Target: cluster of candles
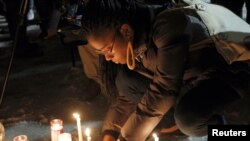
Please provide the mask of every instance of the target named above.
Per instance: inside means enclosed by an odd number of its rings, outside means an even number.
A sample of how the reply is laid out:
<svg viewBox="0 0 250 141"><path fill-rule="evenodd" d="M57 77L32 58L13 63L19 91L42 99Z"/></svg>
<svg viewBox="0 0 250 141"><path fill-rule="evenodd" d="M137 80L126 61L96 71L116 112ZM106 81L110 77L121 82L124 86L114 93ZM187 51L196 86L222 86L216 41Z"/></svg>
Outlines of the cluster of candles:
<svg viewBox="0 0 250 141"><path fill-rule="evenodd" d="M63 121L60 119L54 119L50 121L51 133L51 141L72 141L72 138L70 133L64 133L63 128ZM80 115L78 113L74 113L73 115L77 122L78 140L79 141L83 141L83 137L82 133L81 122ZM28 141L28 137L25 135L20 135L13 138L13 141ZM91 132L90 128L86 128L85 131L86 139L87 141L91 141L91 135L90 137Z"/></svg>
<svg viewBox="0 0 250 141"><path fill-rule="evenodd" d="M64 133L63 128L63 121L60 119L54 119L50 121L51 131L51 141L72 141L72 138L70 133ZM81 122L80 115L78 113L74 113L73 115L77 122L78 140L79 141L83 141L83 137L82 133ZM25 135L21 135L14 137L13 141L28 141L28 137ZM86 128L85 131L86 140L89 141L91 141L91 132L90 128ZM156 133L153 133L153 135L154 141L159 141L159 138Z"/></svg>
<svg viewBox="0 0 250 141"><path fill-rule="evenodd" d="M62 120L59 119L55 119L50 122L51 128L51 141L72 141L72 138L70 133L63 133L63 125ZM83 138L81 124L81 119L79 114L78 113L74 113L73 116L76 119L77 123L78 140L79 141L83 141ZM91 141L91 137L90 135L91 131L90 128L86 128L85 133L87 140L87 141Z"/></svg>

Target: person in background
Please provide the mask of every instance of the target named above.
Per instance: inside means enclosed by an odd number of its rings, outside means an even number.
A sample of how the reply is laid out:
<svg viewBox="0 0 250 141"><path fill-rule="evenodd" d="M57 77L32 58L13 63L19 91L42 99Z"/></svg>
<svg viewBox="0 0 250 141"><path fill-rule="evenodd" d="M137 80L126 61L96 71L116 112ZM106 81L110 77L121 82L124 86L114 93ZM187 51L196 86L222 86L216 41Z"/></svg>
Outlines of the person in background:
<svg viewBox="0 0 250 141"><path fill-rule="evenodd" d="M5 15L6 10L6 6L3 0L0 0L0 10L1 8L0 13L1 15Z"/></svg>
<svg viewBox="0 0 250 141"><path fill-rule="evenodd" d="M247 17L246 15L246 20L249 24L250 22L250 1L248 0L211 0L211 4L212 3L224 6L229 9L233 12L240 17L242 17L242 11L244 3L245 3L246 7L246 11L247 9L246 13Z"/></svg>
<svg viewBox="0 0 250 141"><path fill-rule="evenodd" d="M61 14L60 10L61 6L61 1L59 0L34 0L36 8L38 12L38 14L40 18L40 26L41 32L39 36L43 39L47 39L49 37L57 34L57 30Z"/></svg>
<svg viewBox="0 0 250 141"><path fill-rule="evenodd" d="M22 57L38 57L44 54L41 48L38 44L32 43L29 42L27 35L27 31L26 29L27 25L27 21L26 17L28 9L28 7L25 12L26 13L24 17L20 17L19 12L22 0L4 0L5 6L6 4L6 9L5 16L8 23L10 34L11 39L14 40L18 25L20 24L20 18L23 18L23 24L20 25L19 34L18 34L16 50L16 55Z"/></svg>
<svg viewBox="0 0 250 141"><path fill-rule="evenodd" d="M116 73L111 73L114 69L100 69L106 80L115 80L115 85L105 85L117 89L117 95L110 95L113 97L113 103L106 115L103 126L103 141L115 141L118 139L121 141L144 141L161 121L163 117L173 107L175 122L180 131L189 136L205 136L207 133L207 125L212 124L225 124L221 111L231 103L240 98L246 88L249 81L249 75L240 73L231 73L231 66L224 59L211 44L199 50L191 51L192 45L210 37L206 27L200 19L196 17L194 11L176 10L170 10L167 8L150 6L134 0L89 0L86 4L82 21L82 26L86 39L96 52L103 56L108 63L116 67ZM246 68L245 64L238 63L236 68ZM110 84L110 82L104 80L103 84Z"/></svg>
<svg viewBox="0 0 250 141"><path fill-rule="evenodd" d="M27 19L29 21L31 21L35 19L35 11L34 0L29 0L29 5L28 6L29 10L28 8Z"/></svg>

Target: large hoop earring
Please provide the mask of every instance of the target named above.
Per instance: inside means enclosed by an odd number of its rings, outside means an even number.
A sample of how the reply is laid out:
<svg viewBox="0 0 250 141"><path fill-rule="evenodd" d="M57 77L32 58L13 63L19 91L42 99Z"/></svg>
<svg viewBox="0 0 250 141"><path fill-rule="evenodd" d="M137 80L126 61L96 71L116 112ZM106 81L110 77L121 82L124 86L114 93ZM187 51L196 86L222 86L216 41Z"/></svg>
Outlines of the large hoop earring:
<svg viewBox="0 0 250 141"><path fill-rule="evenodd" d="M133 70L135 67L135 61L133 48L131 43L129 40L127 48L127 65L130 70Z"/></svg>

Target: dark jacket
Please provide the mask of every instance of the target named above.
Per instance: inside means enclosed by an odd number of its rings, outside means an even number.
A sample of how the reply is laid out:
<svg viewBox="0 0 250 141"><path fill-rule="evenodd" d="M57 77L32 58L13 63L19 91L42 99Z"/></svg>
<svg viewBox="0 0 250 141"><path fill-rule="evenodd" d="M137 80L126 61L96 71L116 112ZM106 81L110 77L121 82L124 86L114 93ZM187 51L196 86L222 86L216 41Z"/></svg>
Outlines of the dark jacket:
<svg viewBox="0 0 250 141"><path fill-rule="evenodd" d="M146 33L148 33L148 40L141 44L135 49L137 64L135 70L144 75L152 79L152 81L149 86L140 102L138 104L136 112L132 114L121 130L122 134L129 138L128 140L143 140L159 122L164 114L173 106L181 93L181 91L187 91L198 84L198 83L207 79L223 79L226 83L232 75L228 68L229 68L225 61L212 45L214 44L202 44L202 49L195 50L192 45L197 44L210 36L205 26L200 20L192 11L180 10L166 10L156 15L152 13L151 17L153 23Z"/></svg>

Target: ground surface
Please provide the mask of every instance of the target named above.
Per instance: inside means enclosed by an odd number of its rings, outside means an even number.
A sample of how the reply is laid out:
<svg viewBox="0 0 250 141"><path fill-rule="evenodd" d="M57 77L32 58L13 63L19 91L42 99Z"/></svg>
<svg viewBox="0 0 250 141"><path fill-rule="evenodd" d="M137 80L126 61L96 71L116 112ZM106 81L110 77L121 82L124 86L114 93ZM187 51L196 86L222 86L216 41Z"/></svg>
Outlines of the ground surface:
<svg viewBox="0 0 250 141"><path fill-rule="evenodd" d="M107 105L106 100L101 96L97 96L93 101L84 101L82 100L90 95L95 88L90 89L88 84L89 80L84 74L82 65L79 57L76 51L76 67L72 67L70 52L70 48L63 45L57 35L45 40L41 40L38 38L39 32L39 28L36 24L28 28L29 32L29 37L31 42L36 42L43 48L44 56L31 58L15 57L12 66L12 68L2 103L0 106L0 121L4 124L6 131L6 141L10 141L13 136L20 134L26 134L30 136L31 140L37 140L35 136L39 135L44 141L46 134L50 132L49 125L49 121L55 118L59 118L63 120L66 132L69 125L68 131L73 131L76 127L76 122L72 115L74 112L78 112L81 116L83 126L90 121L92 126L100 125L103 119ZM7 70L11 49L5 40L0 50L1 53L0 58L0 72L1 92L4 78ZM96 132L97 137L99 132Z"/></svg>

